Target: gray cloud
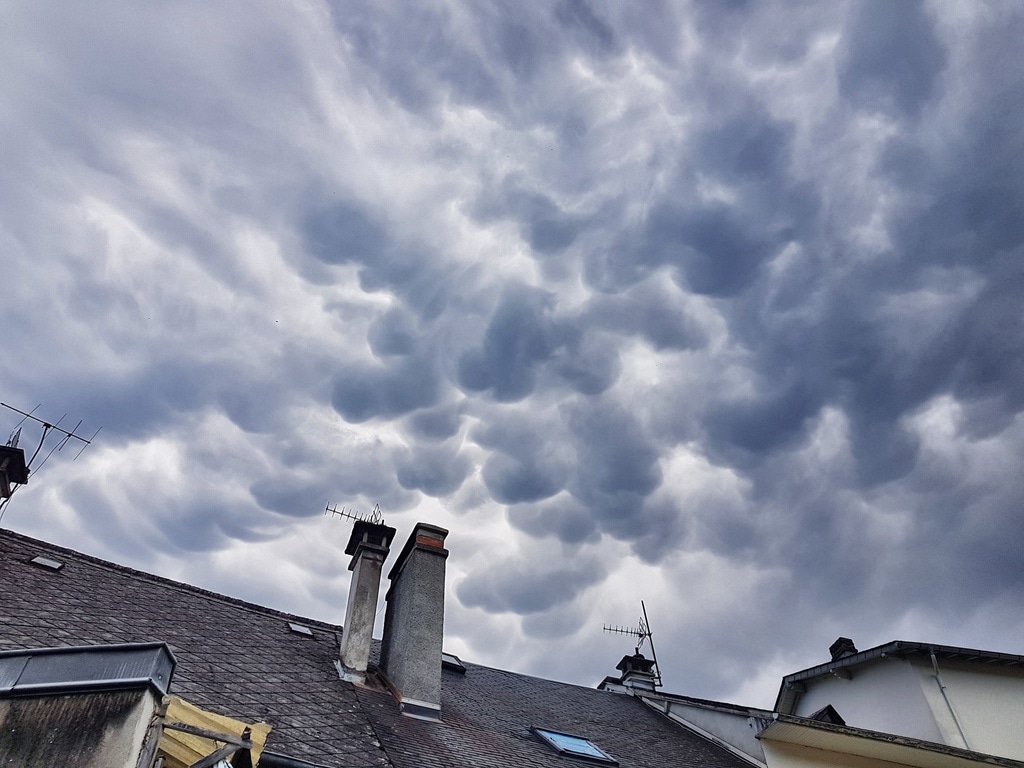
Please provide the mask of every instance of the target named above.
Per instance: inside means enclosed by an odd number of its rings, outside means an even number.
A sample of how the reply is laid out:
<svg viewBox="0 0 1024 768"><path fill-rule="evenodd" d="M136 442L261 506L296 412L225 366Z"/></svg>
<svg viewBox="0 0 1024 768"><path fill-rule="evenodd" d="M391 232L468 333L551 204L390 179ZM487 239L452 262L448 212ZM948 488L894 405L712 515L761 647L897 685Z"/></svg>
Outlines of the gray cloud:
<svg viewBox="0 0 1024 768"><path fill-rule="evenodd" d="M103 426L102 438L75 463L58 453L9 508L4 524L171 572L203 571L207 586L242 589L231 565L250 555L278 563L259 577L287 609L319 611L340 592L327 539L306 534L327 502L382 509L400 528L425 515L452 527L454 588L450 624L476 659L591 683L615 660L586 633L641 596L660 607L659 655L694 695L724 697L750 683L779 652L799 666L819 660L836 633L884 641L912 626L938 634L926 639L968 646L1019 636L1020 622L991 627L1024 580L1012 543L1019 539L1021 412L1024 408L1022 66L1018 51L1024 15L1012 5L954 12L943 3L653 3L638 7L571 1L426 9L414 3L328 4L306 8L162 6L53 13L28 5L10 8L0 93L0 245L5 255L3 400Z"/></svg>

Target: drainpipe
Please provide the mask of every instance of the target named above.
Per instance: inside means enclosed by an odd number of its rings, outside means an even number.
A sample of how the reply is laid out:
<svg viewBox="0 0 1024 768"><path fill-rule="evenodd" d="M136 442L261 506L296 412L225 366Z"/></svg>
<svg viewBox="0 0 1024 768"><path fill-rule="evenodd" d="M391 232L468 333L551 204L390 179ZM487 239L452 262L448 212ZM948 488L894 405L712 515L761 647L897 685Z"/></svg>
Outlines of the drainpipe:
<svg viewBox="0 0 1024 768"><path fill-rule="evenodd" d="M940 675L936 656L933 649L929 649L934 672L934 676L949 711L957 728L966 749L973 751L967 739L966 735L949 699L945 686Z"/></svg>

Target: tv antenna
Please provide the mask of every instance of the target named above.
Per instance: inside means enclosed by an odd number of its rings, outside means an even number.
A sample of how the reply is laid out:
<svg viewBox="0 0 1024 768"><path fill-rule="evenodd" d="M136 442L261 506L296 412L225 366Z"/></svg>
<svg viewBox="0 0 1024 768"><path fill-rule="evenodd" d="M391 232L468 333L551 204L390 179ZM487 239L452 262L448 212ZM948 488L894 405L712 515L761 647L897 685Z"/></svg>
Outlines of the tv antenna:
<svg viewBox="0 0 1024 768"><path fill-rule="evenodd" d="M347 508L343 506L339 509L337 505L325 507L324 515L329 515L333 518L345 519L353 521L358 521L367 522L373 524L383 524L384 520L378 502L370 513L361 513L355 510Z"/></svg>
<svg viewBox="0 0 1024 768"><path fill-rule="evenodd" d="M645 604L641 600L642 614L636 627L626 627L605 624L602 629L606 632L632 636L637 638L635 649L636 655L642 655L641 650L645 642L649 643L653 661L654 683L657 687L662 687L662 681L653 640L653 636L648 619Z"/></svg>
<svg viewBox="0 0 1024 768"><path fill-rule="evenodd" d="M2 520L6 507L17 488L28 483L29 472L38 472L54 452L62 450L64 446L73 440L81 443L81 448L72 460L76 460L97 435L102 427L98 428L89 439L77 433L82 424L81 419L70 431L60 426L66 414L54 423L47 422L33 415L40 406L38 405L29 412L25 412L6 403L0 402L1 406L20 414L22 418L18 423L4 446L0 446L0 520ZM22 433L22 427L28 419L42 426L42 433L39 441L30 457L26 461L24 449L20 448L19 444ZM47 440L55 432L60 435L59 439L53 444L37 466L33 466Z"/></svg>

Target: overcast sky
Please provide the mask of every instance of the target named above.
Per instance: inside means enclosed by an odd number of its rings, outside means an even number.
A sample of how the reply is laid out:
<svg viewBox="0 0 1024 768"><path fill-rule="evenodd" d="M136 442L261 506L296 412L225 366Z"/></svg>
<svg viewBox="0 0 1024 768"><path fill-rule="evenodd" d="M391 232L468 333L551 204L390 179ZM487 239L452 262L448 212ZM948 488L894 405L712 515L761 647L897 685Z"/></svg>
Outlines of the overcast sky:
<svg viewBox="0 0 1024 768"><path fill-rule="evenodd" d="M378 502L400 545L418 519L450 528L445 647L469 660L592 686L612 672L631 640L602 633L603 623L635 625L645 599L669 691L771 707L782 675L821 662L839 634L865 648L898 638L1024 653L1024 63L1024 6L1015 2L433 2L97 2L3 2L0 42L0 401L100 435L76 462L72 445L53 455L14 497L1 524L78 550L300 614L341 623L348 584L347 523L322 516L327 503L368 511ZM0 424L5 439L20 417L4 408ZM21 446L35 447L39 427L26 424Z"/></svg>

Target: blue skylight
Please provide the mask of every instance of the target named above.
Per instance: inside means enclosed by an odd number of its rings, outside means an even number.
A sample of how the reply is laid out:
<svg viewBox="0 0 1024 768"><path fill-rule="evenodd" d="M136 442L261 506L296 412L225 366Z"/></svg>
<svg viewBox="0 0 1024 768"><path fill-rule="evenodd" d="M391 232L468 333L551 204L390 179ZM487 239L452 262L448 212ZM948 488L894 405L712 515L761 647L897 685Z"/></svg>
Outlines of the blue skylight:
<svg viewBox="0 0 1024 768"><path fill-rule="evenodd" d="M534 732L538 735L550 746L561 754L572 756L614 765L619 765L617 761L602 750L589 740L581 737L534 727Z"/></svg>

